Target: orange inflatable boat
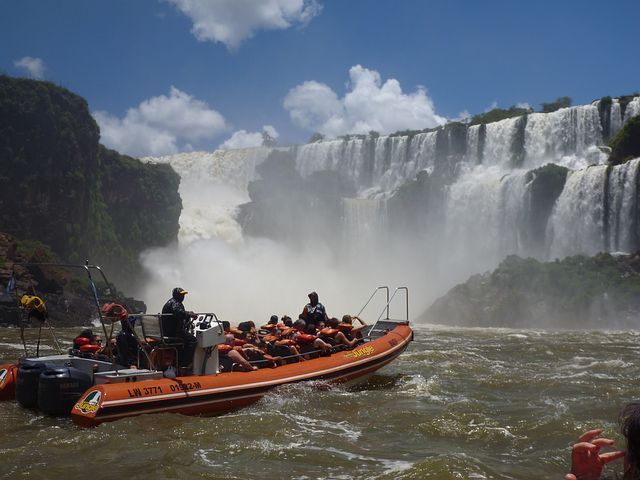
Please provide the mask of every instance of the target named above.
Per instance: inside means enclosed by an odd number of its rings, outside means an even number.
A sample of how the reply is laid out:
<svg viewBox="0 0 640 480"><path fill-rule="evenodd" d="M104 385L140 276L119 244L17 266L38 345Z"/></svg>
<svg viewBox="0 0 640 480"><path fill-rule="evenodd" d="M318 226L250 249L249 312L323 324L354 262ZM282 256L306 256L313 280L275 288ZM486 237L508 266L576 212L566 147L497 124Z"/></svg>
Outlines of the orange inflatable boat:
<svg viewBox="0 0 640 480"><path fill-rule="evenodd" d="M137 376L135 370L122 371L120 375L88 389L73 407L71 413L73 421L80 426L89 427L105 422L142 414L169 412L191 415L198 414L221 414L246 406L259 400L272 388L297 382L317 380L350 385L366 381L373 373L391 362L405 350L413 337L413 333L407 322L396 322L388 320L377 322L375 328L370 329L363 343L351 350L343 350L327 356L292 364L246 372L234 372L178 377L174 379L164 378L139 379L147 374L143 371Z"/></svg>

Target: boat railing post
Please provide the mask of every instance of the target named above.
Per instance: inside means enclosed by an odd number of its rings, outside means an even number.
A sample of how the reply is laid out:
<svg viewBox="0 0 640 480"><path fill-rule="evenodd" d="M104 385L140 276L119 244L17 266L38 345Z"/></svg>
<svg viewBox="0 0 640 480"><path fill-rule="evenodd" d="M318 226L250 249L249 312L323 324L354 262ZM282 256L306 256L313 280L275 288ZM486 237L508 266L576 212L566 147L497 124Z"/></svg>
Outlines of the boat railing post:
<svg viewBox="0 0 640 480"><path fill-rule="evenodd" d="M397 287L397 290L401 290L405 291L405 298L406 316L406 320L408 324L409 322L409 292L408 287L404 286L406 287Z"/></svg>
<svg viewBox="0 0 640 480"><path fill-rule="evenodd" d="M87 273L90 285L98 312L98 316L104 333L104 337L107 345L107 353L112 363L113 368L116 374L119 375L118 367L111 347L111 335L108 334L102 312L96 286L91 274L91 268L95 268L89 265L89 261L87 260L84 267ZM100 270L102 274L104 279L104 273Z"/></svg>
<svg viewBox="0 0 640 480"><path fill-rule="evenodd" d="M390 320L389 311L390 305L397 293L401 290L405 292L406 314L406 320L408 324L409 320L408 294L408 287L397 287L394 291L390 298L388 296L387 302L380 314L374 323L369 330L367 336L371 336L372 333L377 325L381 320L383 315L386 310L386 320Z"/></svg>
<svg viewBox="0 0 640 480"><path fill-rule="evenodd" d="M387 286L380 286L375 289L367 301L364 305L360 310L356 316L358 316L359 317L377 293L378 291L383 289L387 291L386 292L387 305L389 301L389 287ZM388 308L387 310L387 316L388 314Z"/></svg>

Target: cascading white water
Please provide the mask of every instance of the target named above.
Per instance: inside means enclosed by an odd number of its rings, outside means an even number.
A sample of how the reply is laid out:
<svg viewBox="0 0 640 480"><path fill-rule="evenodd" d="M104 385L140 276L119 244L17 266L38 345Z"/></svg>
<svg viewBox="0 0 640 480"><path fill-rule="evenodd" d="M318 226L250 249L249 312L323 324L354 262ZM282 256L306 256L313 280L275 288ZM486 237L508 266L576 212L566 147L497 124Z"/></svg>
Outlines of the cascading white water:
<svg viewBox="0 0 640 480"><path fill-rule="evenodd" d="M387 206L385 200L369 199L360 199L344 198L343 203L344 218L343 222L345 243L349 256L356 256L359 260L375 255L384 243L388 226L387 221Z"/></svg>
<svg viewBox="0 0 640 480"><path fill-rule="evenodd" d="M254 148L222 151L185 153L162 157L148 157L141 160L151 163L168 163L181 176L179 192L183 203L183 208L180 218L179 242L187 244L198 239L220 238L229 243L237 243L243 241L241 228L234 218L238 204L249 201L247 186L255 176L255 167L265 159L270 150L265 148Z"/></svg>
<svg viewBox="0 0 640 480"><path fill-rule="evenodd" d="M622 128L623 122L621 111L621 107L618 99L613 99L611 104L610 121L610 137L612 137Z"/></svg>
<svg viewBox="0 0 640 480"><path fill-rule="evenodd" d="M429 172L433 171L436 153L437 132L428 132L415 135L412 139L410 146L405 178L410 178L418 172L424 170Z"/></svg>
<svg viewBox="0 0 640 480"><path fill-rule="evenodd" d="M607 166L594 166L571 173L568 177L565 186L557 202L549 222L549 231L547 237L550 243L549 252L549 258L561 258L567 255L578 254L592 255L604 250L604 203L606 172Z"/></svg>
<svg viewBox="0 0 640 480"><path fill-rule="evenodd" d="M475 165L480 163L480 159L478 153L479 147L480 125L475 125L468 128L467 134L466 153L465 162L471 165Z"/></svg>
<svg viewBox="0 0 640 480"><path fill-rule="evenodd" d="M632 252L637 246L635 227L637 214L638 178L640 159L636 159L621 165L613 167L609 175L608 204L608 249L612 251Z"/></svg>
<svg viewBox="0 0 640 480"><path fill-rule="evenodd" d="M507 175L496 165L471 168L462 173L458 181L450 186L445 209L445 242L447 246L447 256L462 264L481 264L482 268L489 268L507 254L523 254L523 246L520 232L526 213L527 190L526 171L515 171Z"/></svg>
<svg viewBox="0 0 640 480"><path fill-rule="evenodd" d="M640 97L635 97L632 101L627 104L624 116L624 121L625 123L635 116L640 115Z"/></svg>
<svg viewBox="0 0 640 480"><path fill-rule="evenodd" d="M562 109L549 114L529 114L525 122L520 117L454 131L437 130L409 136L387 136L341 139L278 149L293 154L298 172L305 178L317 171L333 170L356 186L358 199L344 199L342 219L336 218L335 231L317 233L324 238L336 238L344 248L347 231L354 234L348 241L356 265L343 255L338 266L331 252L314 250L295 252L273 242L244 237L235 217L239 205L249 200L247 186L256 176L255 167L266 158L272 149L263 148L207 153L198 152L146 160L170 164L180 174L183 211L180 220L179 246L147 252L143 258L158 287L144 297L161 299L174 283L195 284L213 292L226 289L229 282L239 282L251 296L265 289L267 297L261 296L263 311L283 304L282 296L304 298L306 288L321 289L340 306L350 305L330 273L334 268L356 293L366 296L370 284L362 285L363 270L368 282L390 283L392 278L401 283L419 271L414 280L422 290L428 280L440 279L430 296L422 296L419 309L450 286L450 282L464 279L468 274L494 267L506 254L541 255L542 247L533 250L526 236L531 208L531 177L526 172L549 162L568 167L571 171L550 218L545 238L548 258L579 253L591 254L603 249L628 250L638 247L636 233L629 228L635 224L638 160L612 169L605 200L605 166L586 167L606 161L606 155L598 147L603 141L597 104ZM437 173L441 177L442 202L412 206L425 212L426 234L407 242L398 240L395 254L379 246L390 225L386 201L397 189L422 171ZM222 310L250 318L254 307L233 296L225 296L219 303ZM613 99L610 116L611 134L623 125L619 101ZM314 271L311 284L297 281L294 287L286 287L289 276ZM624 122L640 112L640 97L627 104ZM199 293L191 297L206 306L207 294ZM405 235L413 235L410 223ZM477 154L482 144L482 158Z"/></svg>
<svg viewBox="0 0 640 480"><path fill-rule="evenodd" d="M486 125L486 133L483 154L483 165L496 166L506 170L511 169L512 155L512 145L518 124L522 118L516 117L492 123Z"/></svg>
<svg viewBox="0 0 640 480"><path fill-rule="evenodd" d="M582 156L589 147L602 143L602 130L597 106L591 105L569 108L564 108L552 113L533 113L528 115L525 133L525 149L526 155L525 164L527 168L535 168L549 162L568 164L567 157L573 155ZM587 165L569 164L571 168L580 168Z"/></svg>

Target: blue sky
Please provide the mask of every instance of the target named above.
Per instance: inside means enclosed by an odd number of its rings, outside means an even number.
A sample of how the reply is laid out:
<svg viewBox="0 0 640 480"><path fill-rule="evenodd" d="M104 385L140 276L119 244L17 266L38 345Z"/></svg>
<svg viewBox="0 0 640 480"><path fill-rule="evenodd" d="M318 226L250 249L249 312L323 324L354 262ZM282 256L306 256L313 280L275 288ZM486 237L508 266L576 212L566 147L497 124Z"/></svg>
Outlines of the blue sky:
<svg viewBox="0 0 640 480"><path fill-rule="evenodd" d="M281 0L97 0L21 1L0 0L0 71L9 75L40 77L58 83L85 97L101 126L105 144L134 155L167 153L192 149L214 149L241 130L245 131L226 146L242 146L256 142L265 126L283 144L304 142L316 130L329 136L372 129L391 131L403 128L426 128L459 116L462 112L479 113L496 103L502 107L525 102L538 109L539 104L568 94L577 105L605 95L618 95L640 90L640 58L636 53L640 1L539 1ZM202 27L199 34L193 30L195 23Z"/></svg>

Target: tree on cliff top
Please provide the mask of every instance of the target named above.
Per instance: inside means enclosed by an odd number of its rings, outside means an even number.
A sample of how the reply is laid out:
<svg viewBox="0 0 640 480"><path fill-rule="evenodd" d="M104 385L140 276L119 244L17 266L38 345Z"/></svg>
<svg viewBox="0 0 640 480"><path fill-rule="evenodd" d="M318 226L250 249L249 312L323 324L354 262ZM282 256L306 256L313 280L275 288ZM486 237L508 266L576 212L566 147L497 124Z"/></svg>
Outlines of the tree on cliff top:
<svg viewBox="0 0 640 480"><path fill-rule="evenodd" d="M570 107L572 104L572 99L567 96L563 96L565 97L560 97L554 101L549 103L541 103L541 112L546 113L550 113L560 109Z"/></svg>

